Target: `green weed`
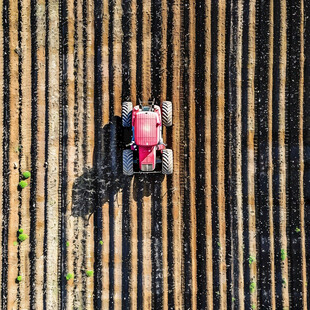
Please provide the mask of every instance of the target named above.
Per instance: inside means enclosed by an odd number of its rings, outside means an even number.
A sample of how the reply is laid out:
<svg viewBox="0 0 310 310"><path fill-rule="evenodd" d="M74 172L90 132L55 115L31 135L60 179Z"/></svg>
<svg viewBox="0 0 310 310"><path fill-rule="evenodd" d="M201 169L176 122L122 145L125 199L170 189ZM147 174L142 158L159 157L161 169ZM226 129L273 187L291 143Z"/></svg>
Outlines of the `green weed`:
<svg viewBox="0 0 310 310"><path fill-rule="evenodd" d="M25 181L21 181L19 182L19 186L22 190L23 189L28 186L28 183Z"/></svg>
<svg viewBox="0 0 310 310"><path fill-rule="evenodd" d="M69 280L74 278L74 274L72 273L67 273L66 278L67 281L69 281Z"/></svg>
<svg viewBox="0 0 310 310"><path fill-rule="evenodd" d="M86 273L87 277L92 277L94 273L94 271L92 270L87 270Z"/></svg>
<svg viewBox="0 0 310 310"><path fill-rule="evenodd" d="M26 171L22 173L22 175L24 179L29 179L27 178L31 177L31 173L28 171Z"/></svg>
<svg viewBox="0 0 310 310"><path fill-rule="evenodd" d="M250 265L254 262L256 261L255 257L251 255L248 260L249 260L249 265Z"/></svg>
<svg viewBox="0 0 310 310"><path fill-rule="evenodd" d="M255 282L251 282L250 285L250 293L253 293L254 292L256 287L256 283Z"/></svg>
<svg viewBox="0 0 310 310"><path fill-rule="evenodd" d="M28 237L28 235L27 234L23 234L23 233L19 235L18 238L21 242L25 241Z"/></svg>

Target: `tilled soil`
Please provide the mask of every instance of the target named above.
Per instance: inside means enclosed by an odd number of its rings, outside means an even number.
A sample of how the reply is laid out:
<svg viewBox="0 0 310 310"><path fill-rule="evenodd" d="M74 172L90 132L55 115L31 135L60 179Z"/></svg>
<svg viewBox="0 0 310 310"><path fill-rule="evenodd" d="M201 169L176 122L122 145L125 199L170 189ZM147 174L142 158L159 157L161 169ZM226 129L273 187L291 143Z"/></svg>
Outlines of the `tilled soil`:
<svg viewBox="0 0 310 310"><path fill-rule="evenodd" d="M307 1L269 0L230 1L192 0L58 0L0 0L0 70L1 74L0 137L0 193L2 209L0 213L1 309L309 309L310 245L310 190L310 121L310 46L310 5ZM173 127L164 129L164 140L174 152L174 172L172 176L148 174L123 177L121 155L126 143L126 134L121 125L121 102L146 100L173 101ZM26 169L32 172L27 187L21 191L17 185ZM30 237L16 244L19 227ZM89 278L86 271L95 271ZM66 280L69 272L74 278Z"/></svg>

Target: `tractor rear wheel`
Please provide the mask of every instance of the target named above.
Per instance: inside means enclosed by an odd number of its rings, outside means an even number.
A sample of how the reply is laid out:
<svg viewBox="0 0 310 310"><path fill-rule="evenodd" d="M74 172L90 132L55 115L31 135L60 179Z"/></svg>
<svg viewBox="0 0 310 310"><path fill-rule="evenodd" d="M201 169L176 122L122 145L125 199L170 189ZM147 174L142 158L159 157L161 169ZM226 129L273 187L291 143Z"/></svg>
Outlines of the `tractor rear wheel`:
<svg viewBox="0 0 310 310"><path fill-rule="evenodd" d="M133 151L128 149L124 150L123 151L123 174L126 175L130 176L133 175Z"/></svg>
<svg viewBox="0 0 310 310"><path fill-rule="evenodd" d="M164 149L162 152L162 173L168 175L173 173L173 151L170 149Z"/></svg>
<svg viewBox="0 0 310 310"><path fill-rule="evenodd" d="M123 102L122 105L122 126L125 127L131 127L132 123L132 102Z"/></svg>
<svg viewBox="0 0 310 310"><path fill-rule="evenodd" d="M164 126L168 127L172 126L172 103L169 101L164 101L162 104L162 122Z"/></svg>

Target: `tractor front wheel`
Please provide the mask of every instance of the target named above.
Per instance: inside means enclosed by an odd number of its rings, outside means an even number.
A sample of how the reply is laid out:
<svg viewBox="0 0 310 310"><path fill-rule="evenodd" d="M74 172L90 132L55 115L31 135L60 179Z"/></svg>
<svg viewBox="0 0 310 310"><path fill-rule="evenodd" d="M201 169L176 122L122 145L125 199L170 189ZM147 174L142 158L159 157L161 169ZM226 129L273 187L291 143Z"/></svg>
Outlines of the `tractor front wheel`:
<svg viewBox="0 0 310 310"><path fill-rule="evenodd" d="M125 127L131 127L132 123L132 102L123 102L122 105L122 126Z"/></svg>
<svg viewBox="0 0 310 310"><path fill-rule="evenodd" d="M128 149L124 150L123 151L123 174L126 175L130 176L133 175L133 151Z"/></svg>
<svg viewBox="0 0 310 310"><path fill-rule="evenodd" d="M173 151L170 149L164 149L162 152L162 173L168 175L169 175L173 173Z"/></svg>
<svg viewBox="0 0 310 310"><path fill-rule="evenodd" d="M164 126L168 127L172 126L172 103L169 101L164 101L162 104L162 122Z"/></svg>

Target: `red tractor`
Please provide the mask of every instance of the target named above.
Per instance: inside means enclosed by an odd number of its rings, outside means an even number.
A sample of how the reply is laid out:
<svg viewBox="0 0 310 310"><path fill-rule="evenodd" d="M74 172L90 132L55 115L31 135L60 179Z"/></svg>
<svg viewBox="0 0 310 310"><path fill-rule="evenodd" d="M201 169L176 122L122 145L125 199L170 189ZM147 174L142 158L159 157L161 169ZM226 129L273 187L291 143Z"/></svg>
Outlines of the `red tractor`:
<svg viewBox="0 0 310 310"><path fill-rule="evenodd" d="M173 174L173 153L171 149L166 149L166 145L163 143L162 132L162 125L168 127L172 126L172 103L168 101L164 101L161 108L157 105L155 105L155 100L146 103L148 104L143 106L141 102L133 108L131 101L122 103L122 126L132 128L131 143L127 144L126 146L131 148L123 150L123 173L126 175L132 175L136 172L157 172L156 165L161 166L161 172L164 174Z"/></svg>

